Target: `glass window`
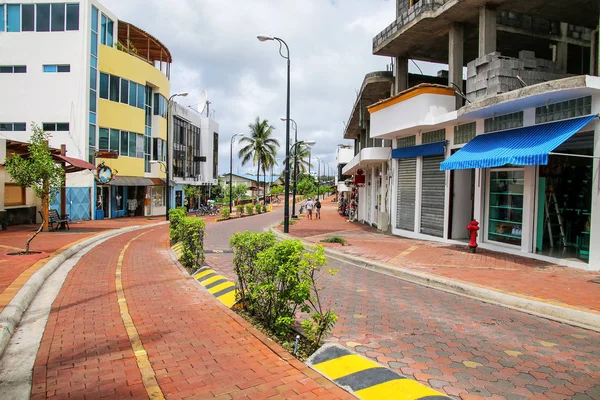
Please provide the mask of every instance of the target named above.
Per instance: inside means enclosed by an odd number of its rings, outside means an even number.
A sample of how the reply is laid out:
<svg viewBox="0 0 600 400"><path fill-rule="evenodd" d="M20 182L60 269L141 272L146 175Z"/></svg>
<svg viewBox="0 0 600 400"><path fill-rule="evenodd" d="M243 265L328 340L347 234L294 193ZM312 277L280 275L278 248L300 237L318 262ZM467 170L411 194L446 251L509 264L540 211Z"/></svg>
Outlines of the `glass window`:
<svg viewBox="0 0 600 400"><path fill-rule="evenodd" d="M121 145L120 151L120 155L128 156L128 149L129 139L128 135L129 133L125 131L121 131L120 134Z"/></svg>
<svg viewBox="0 0 600 400"><path fill-rule="evenodd" d="M66 4L66 31L75 31L79 30L79 4Z"/></svg>
<svg viewBox="0 0 600 400"><path fill-rule="evenodd" d="M63 73L66 72L70 72L70 65L58 65L57 68L57 72Z"/></svg>
<svg viewBox="0 0 600 400"><path fill-rule="evenodd" d="M96 146L96 136L95 125L93 124L89 124L89 138L88 142L89 146L94 147Z"/></svg>
<svg viewBox="0 0 600 400"><path fill-rule="evenodd" d="M56 126L56 131L69 131L69 123L57 123Z"/></svg>
<svg viewBox="0 0 600 400"><path fill-rule="evenodd" d="M43 123L42 126L44 131L48 131L52 132L56 130L56 124L54 123Z"/></svg>
<svg viewBox="0 0 600 400"><path fill-rule="evenodd" d="M14 66L14 73L26 73L27 71L27 70L26 66Z"/></svg>
<svg viewBox="0 0 600 400"><path fill-rule="evenodd" d="M106 32L107 18L103 13L101 16L100 35L100 40L101 44L106 44Z"/></svg>
<svg viewBox="0 0 600 400"><path fill-rule="evenodd" d="M5 197L4 202L6 206L11 206L26 205L26 192L25 188L17 185L13 183L4 183L4 193Z"/></svg>
<svg viewBox="0 0 600 400"><path fill-rule="evenodd" d="M13 73L13 66L0 66L0 73Z"/></svg>
<svg viewBox="0 0 600 400"><path fill-rule="evenodd" d="M36 4L36 32L46 32L50 31L50 4Z"/></svg>
<svg viewBox="0 0 600 400"><path fill-rule="evenodd" d="M65 31L65 3L55 3L51 5L51 31Z"/></svg>
<svg viewBox="0 0 600 400"><path fill-rule="evenodd" d="M137 105L137 107L143 109L144 109L145 101L145 88L143 85L139 85L138 83Z"/></svg>
<svg viewBox="0 0 600 400"><path fill-rule="evenodd" d="M490 177L489 210L488 215L489 221L488 228L488 240L517 245L521 244L523 218L524 170L521 169L517 170L490 170Z"/></svg>
<svg viewBox="0 0 600 400"><path fill-rule="evenodd" d="M21 32L21 4L7 4L7 32Z"/></svg>
<svg viewBox="0 0 600 400"><path fill-rule="evenodd" d="M105 73L100 73L99 95L100 98L107 99L109 98L109 75Z"/></svg>
<svg viewBox="0 0 600 400"><path fill-rule="evenodd" d="M113 45L113 21L109 19L108 18L106 37L106 42L105 44L110 47L114 46Z"/></svg>
<svg viewBox="0 0 600 400"><path fill-rule="evenodd" d="M95 124L96 122L96 114L94 112L90 112L89 115L89 123Z"/></svg>
<svg viewBox="0 0 600 400"><path fill-rule="evenodd" d="M35 9L33 4L23 4L21 12L22 12L22 31L34 31L35 26L34 25L34 19L35 21L34 15Z"/></svg>
<svg viewBox="0 0 600 400"><path fill-rule="evenodd" d="M93 56L97 56L98 54L98 37L97 33L93 32L91 34L91 53Z"/></svg>
<svg viewBox="0 0 600 400"><path fill-rule="evenodd" d="M160 159L158 154L159 148L159 140L161 139L155 138L152 139L153 143L152 160L158 160Z"/></svg>
<svg viewBox="0 0 600 400"><path fill-rule="evenodd" d="M57 66L55 65L44 65L43 67L43 71L46 73L50 73L57 72Z"/></svg>
<svg viewBox="0 0 600 400"><path fill-rule="evenodd" d="M4 32L5 28L5 17L4 4L0 4L0 32Z"/></svg>
<svg viewBox="0 0 600 400"><path fill-rule="evenodd" d="M90 65L95 68L99 67L97 65L97 58L94 56L90 56Z"/></svg>
<svg viewBox="0 0 600 400"><path fill-rule="evenodd" d="M92 89L96 89L97 87L97 71L94 67L90 67L90 88Z"/></svg>
<svg viewBox="0 0 600 400"><path fill-rule="evenodd" d="M14 123L13 126L13 131L26 131L26 124L24 123Z"/></svg>
<svg viewBox="0 0 600 400"><path fill-rule="evenodd" d="M136 157L136 134L132 132L129 132L129 143L128 148L129 152L128 153L129 157Z"/></svg>
<svg viewBox="0 0 600 400"><path fill-rule="evenodd" d="M139 158L144 158L144 139L145 139L143 135L137 134L136 137L136 157Z"/></svg>
<svg viewBox="0 0 600 400"><path fill-rule="evenodd" d="M99 128L98 135L98 147L100 151L107 151L109 148L109 130L105 128Z"/></svg>
<svg viewBox="0 0 600 400"><path fill-rule="evenodd" d="M109 82L110 90L110 95L109 97L111 101L119 102L119 77L112 75L110 75L110 84Z"/></svg>
<svg viewBox="0 0 600 400"><path fill-rule="evenodd" d="M90 90L89 99L90 103L89 110L93 112L97 112L97 92L94 90Z"/></svg>
<svg viewBox="0 0 600 400"><path fill-rule="evenodd" d="M130 82L129 91L129 105L134 107L138 104L136 102L137 96L137 84L133 82Z"/></svg>
<svg viewBox="0 0 600 400"><path fill-rule="evenodd" d="M12 131L13 129L12 124L10 123L0 123L0 131Z"/></svg>
<svg viewBox="0 0 600 400"><path fill-rule="evenodd" d="M120 137L120 131L115 129L110 129L110 150L113 151L119 151Z"/></svg>
<svg viewBox="0 0 600 400"><path fill-rule="evenodd" d="M98 9L94 6L92 6L91 22L92 26L92 31L97 32L98 32Z"/></svg>
<svg viewBox="0 0 600 400"><path fill-rule="evenodd" d="M129 86L129 81L124 79L121 79L121 83L120 98L121 103L128 104Z"/></svg>
<svg viewBox="0 0 600 400"><path fill-rule="evenodd" d="M124 210L125 201L124 196L124 187L122 186L116 186L115 201L116 211L120 211Z"/></svg>

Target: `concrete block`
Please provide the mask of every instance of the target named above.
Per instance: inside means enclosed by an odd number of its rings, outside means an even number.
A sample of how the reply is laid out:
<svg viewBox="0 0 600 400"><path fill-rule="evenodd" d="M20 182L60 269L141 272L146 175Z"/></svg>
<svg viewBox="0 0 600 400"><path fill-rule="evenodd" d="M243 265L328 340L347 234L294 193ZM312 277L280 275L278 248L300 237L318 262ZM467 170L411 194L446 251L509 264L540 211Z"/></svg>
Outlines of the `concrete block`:
<svg viewBox="0 0 600 400"><path fill-rule="evenodd" d="M523 61L523 65L525 69L536 69L538 64L537 65L537 61L534 59L524 59Z"/></svg>
<svg viewBox="0 0 600 400"><path fill-rule="evenodd" d="M523 50L519 52L519 59L535 59L535 52L526 50Z"/></svg>

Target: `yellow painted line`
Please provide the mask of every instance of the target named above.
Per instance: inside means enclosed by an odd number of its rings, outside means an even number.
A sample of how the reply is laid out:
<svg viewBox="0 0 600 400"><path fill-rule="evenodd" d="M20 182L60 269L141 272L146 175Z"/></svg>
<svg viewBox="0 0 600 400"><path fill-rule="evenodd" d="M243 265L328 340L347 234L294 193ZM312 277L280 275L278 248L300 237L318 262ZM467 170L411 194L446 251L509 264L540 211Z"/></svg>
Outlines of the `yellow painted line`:
<svg viewBox="0 0 600 400"><path fill-rule="evenodd" d="M393 380L354 392L360 399L367 400L382 400L386 399L405 400L414 400L423 398L429 396L443 396L441 393L423 385L418 382L411 379L407 378L403 379Z"/></svg>
<svg viewBox="0 0 600 400"><path fill-rule="evenodd" d="M230 308L235 304L236 300L236 295L237 291L232 291L230 292L225 294L219 297L218 296L218 300L222 302L225 305Z"/></svg>
<svg viewBox="0 0 600 400"><path fill-rule="evenodd" d="M215 271L208 269L206 270L205 270L196 274L194 277L194 278L198 280L199 279L203 278L203 277L212 273L215 273Z"/></svg>
<svg viewBox="0 0 600 400"><path fill-rule="evenodd" d="M344 376L350 375L350 374L371 368L379 367L379 364L355 354L347 355L317 364L314 367L330 379L334 380Z"/></svg>
<svg viewBox="0 0 600 400"><path fill-rule="evenodd" d="M423 246L419 245L414 245L412 246L411 246L407 249L391 259L388 261L391 263L397 262L401 260L414 251Z"/></svg>
<svg viewBox="0 0 600 400"><path fill-rule="evenodd" d="M228 279L224 277L219 275L215 275L215 276L209 278L201 282L200 283L204 286L206 286L218 280L224 279Z"/></svg>
<svg viewBox="0 0 600 400"><path fill-rule="evenodd" d="M131 243L145 234L152 231L147 231L130 240L123 248L118 258L115 276L115 282L119 308L121 317L126 329L132 349L135 355L139 370L142 376L142 382L150 399L160 400L165 399L164 395L157 382L155 372L151 365L146 351L140 338L131 316L129 313L127 302L122 283L122 265L125 254Z"/></svg>
<svg viewBox="0 0 600 400"><path fill-rule="evenodd" d="M230 287L234 286L236 285L232 282L228 281L229 282L224 282L216 286L209 289L206 289L212 294L214 294L220 291Z"/></svg>

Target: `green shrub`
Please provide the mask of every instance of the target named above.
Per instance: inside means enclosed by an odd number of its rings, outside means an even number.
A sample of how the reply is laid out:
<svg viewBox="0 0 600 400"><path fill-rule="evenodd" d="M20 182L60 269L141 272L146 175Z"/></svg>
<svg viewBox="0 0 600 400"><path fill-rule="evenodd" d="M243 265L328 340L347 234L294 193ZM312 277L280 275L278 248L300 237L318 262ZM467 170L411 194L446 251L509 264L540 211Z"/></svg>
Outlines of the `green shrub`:
<svg viewBox="0 0 600 400"><path fill-rule="evenodd" d="M262 207L262 212L265 213L267 212L267 207L268 206L264 205Z"/></svg>
<svg viewBox="0 0 600 400"><path fill-rule="evenodd" d="M179 225L182 219L186 218L187 213L185 207L178 207L169 210L169 218L170 224L169 226L171 243L176 243L181 240L181 236L179 236Z"/></svg>
<svg viewBox="0 0 600 400"><path fill-rule="evenodd" d="M243 214L244 210L244 205L238 205L237 204L236 209L238 216L241 216Z"/></svg>
<svg viewBox="0 0 600 400"><path fill-rule="evenodd" d="M256 204L256 208L255 206L256 212L257 214L261 214L262 212L262 206L260 204Z"/></svg>
<svg viewBox="0 0 600 400"><path fill-rule="evenodd" d="M337 236L332 236L334 237L329 237L325 239L321 240L321 242L334 243L339 243L343 245L341 246L345 245L345 239L341 237Z"/></svg>
<svg viewBox="0 0 600 400"><path fill-rule="evenodd" d="M253 214L254 206L251 204L246 204L245 209L246 209L246 213L247 215L251 215Z"/></svg>
<svg viewBox="0 0 600 400"><path fill-rule="evenodd" d="M221 214L222 218L227 219L230 217L230 213L229 208L222 208L221 210Z"/></svg>
<svg viewBox="0 0 600 400"><path fill-rule="evenodd" d="M179 232L182 244L182 253L181 260L184 266L188 268L195 268L201 266L205 258L204 254L203 245L205 226L204 220L200 218L185 217L180 221L178 230Z"/></svg>

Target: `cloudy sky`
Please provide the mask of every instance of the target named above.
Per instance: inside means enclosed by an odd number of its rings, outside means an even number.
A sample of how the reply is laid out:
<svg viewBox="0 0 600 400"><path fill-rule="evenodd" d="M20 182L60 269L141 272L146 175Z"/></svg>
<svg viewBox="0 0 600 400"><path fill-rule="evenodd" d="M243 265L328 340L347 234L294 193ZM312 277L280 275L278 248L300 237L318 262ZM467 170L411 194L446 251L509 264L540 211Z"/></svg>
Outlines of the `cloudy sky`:
<svg viewBox="0 0 600 400"><path fill-rule="evenodd" d="M312 154L326 160L333 168L337 144L346 142L342 139L344 124L348 118L365 74L375 70L385 70L391 59L372 55L372 38L395 19L394 0L118 0L100 0L121 19L132 23L154 35L170 49L173 57L171 93L186 91L191 95L178 101L184 105L196 105L201 90L207 90L214 116L220 127L219 173L227 173L229 168L229 144L232 133L248 132L248 125L258 116L269 121L275 128L275 135L281 142L280 156L284 153L285 125L279 118L285 116L286 64L279 54L277 42L258 42L256 35L262 33L280 37L289 44L291 55L291 117L297 122L299 140L316 140ZM251 165L243 166L234 157L234 172L244 173L254 171Z"/></svg>

